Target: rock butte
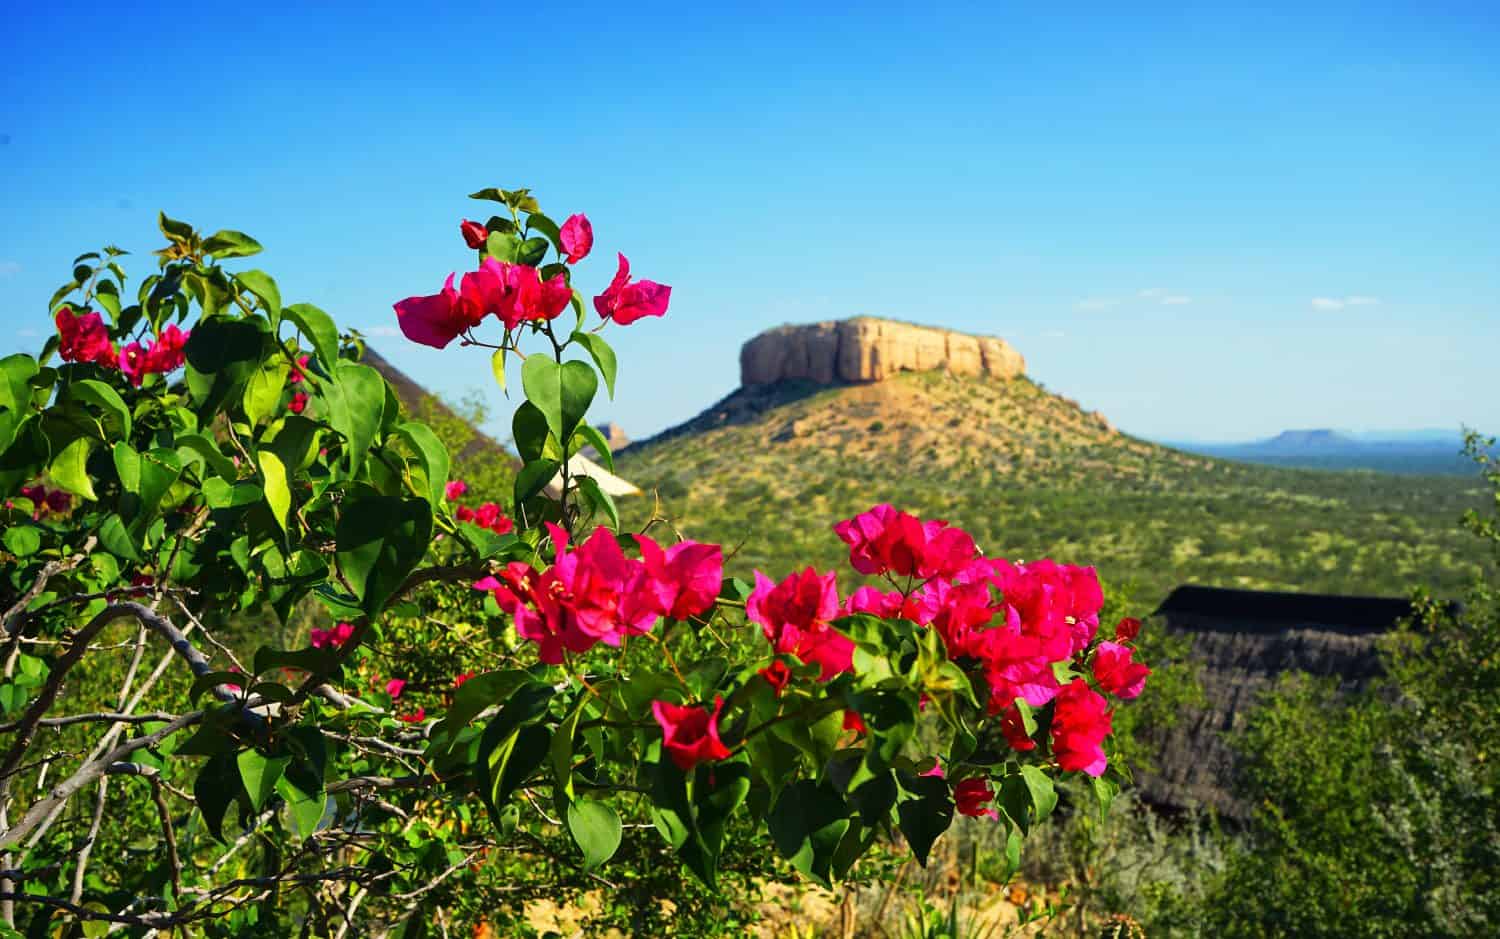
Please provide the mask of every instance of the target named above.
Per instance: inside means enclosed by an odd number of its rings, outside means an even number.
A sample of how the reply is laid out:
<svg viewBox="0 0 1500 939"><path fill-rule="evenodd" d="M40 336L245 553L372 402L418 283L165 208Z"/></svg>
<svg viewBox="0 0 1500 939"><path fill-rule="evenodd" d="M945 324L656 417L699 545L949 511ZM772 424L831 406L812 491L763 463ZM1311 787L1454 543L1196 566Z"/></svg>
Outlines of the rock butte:
<svg viewBox="0 0 1500 939"><path fill-rule="evenodd" d="M740 352L742 386L763 385L797 379L826 384L877 382L903 371L945 370L958 375L1010 378L1024 374L1025 360L1010 344L1000 339L867 317L859 317L845 320L783 326L763 332L745 343Z"/></svg>

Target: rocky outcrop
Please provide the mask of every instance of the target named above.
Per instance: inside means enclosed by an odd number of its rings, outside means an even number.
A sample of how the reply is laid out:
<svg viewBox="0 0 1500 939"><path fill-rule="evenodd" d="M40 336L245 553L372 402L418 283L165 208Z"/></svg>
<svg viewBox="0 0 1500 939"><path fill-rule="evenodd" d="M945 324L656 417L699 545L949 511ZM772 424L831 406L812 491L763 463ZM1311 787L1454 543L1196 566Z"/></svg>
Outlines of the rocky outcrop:
<svg viewBox="0 0 1500 939"><path fill-rule="evenodd" d="M1025 364L1021 354L1003 340L860 316L854 319L775 328L752 338L741 349L741 385L748 386L798 380L829 384L881 381L900 372L944 369L958 375L1010 378L1024 373Z"/></svg>

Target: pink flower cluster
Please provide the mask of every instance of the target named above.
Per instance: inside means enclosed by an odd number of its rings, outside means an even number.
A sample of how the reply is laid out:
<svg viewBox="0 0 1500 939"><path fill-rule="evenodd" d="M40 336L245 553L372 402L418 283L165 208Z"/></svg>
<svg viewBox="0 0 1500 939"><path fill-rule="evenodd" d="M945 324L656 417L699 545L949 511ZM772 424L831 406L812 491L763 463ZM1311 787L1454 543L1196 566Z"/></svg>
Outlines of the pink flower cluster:
<svg viewBox="0 0 1500 939"><path fill-rule="evenodd" d="M55 320L60 339L59 353L64 361L96 364L110 368L118 368L118 355L100 315L94 312L74 313L71 308L65 306L58 309Z"/></svg>
<svg viewBox="0 0 1500 939"><path fill-rule="evenodd" d="M1036 708L1057 700L1050 728L1053 750L1064 770L1100 775L1107 765L1101 745L1112 729L1108 702L1082 678L1060 685L1053 665L1083 662L1096 636L1103 596L1095 570L1043 560L1026 564L982 557L968 534L939 522L924 522L887 504L835 525L835 532L850 546L852 566L868 575L922 579L918 585L886 592L867 586L855 591L843 608L844 614L865 613L884 618L904 618L937 630L951 659L980 669L990 690L989 712L1001 717L1001 731L1014 750L1035 748L1014 702L1019 699ZM1094 678L1100 688L1125 699L1141 692L1150 669L1133 660L1133 650L1123 644L1139 631L1139 621L1122 621L1115 642L1101 642L1093 652Z"/></svg>
<svg viewBox="0 0 1500 939"><path fill-rule="evenodd" d="M185 363L185 346L191 332L181 330L174 324L168 324L161 332L157 340L143 345L134 341L126 345L119 354L119 365L121 372L138 388L148 374L167 374Z"/></svg>
<svg viewBox="0 0 1500 939"><path fill-rule="evenodd" d="M587 540L570 550L568 534L550 522L547 527L556 552L554 564L540 572L523 562L511 562L496 576L482 578L473 587L492 592L498 606L513 618L519 635L538 644L540 661L549 664L561 664L565 651L583 653L600 643L617 647L626 636L645 634L661 617L686 618L699 615L713 605L722 581L722 554L718 546L685 541L664 549L645 536L634 536L641 550L641 559L627 557L615 536L604 527L597 528Z"/></svg>
<svg viewBox="0 0 1500 939"><path fill-rule="evenodd" d="M320 649L329 648L340 648L352 638L354 631L353 625L346 622L339 622L331 629L314 628L310 630L310 645L314 648Z"/></svg>
<svg viewBox="0 0 1500 939"><path fill-rule="evenodd" d="M182 330L175 324L167 324L154 342L132 341L117 352L99 314L92 312L80 314L65 306L58 309L55 319L60 341L59 352L64 361L96 364L108 368L118 368L134 386L139 387L147 375L168 373L182 366L185 360L185 347L191 332Z"/></svg>
<svg viewBox="0 0 1500 939"><path fill-rule="evenodd" d="M47 490L41 483L20 488L19 494L33 503L33 518L38 520L47 514L63 514L72 508L72 495L62 490ZM11 503L7 501L6 508L12 507Z"/></svg>
<svg viewBox="0 0 1500 939"><path fill-rule="evenodd" d="M747 618L759 624L776 654L792 654L805 663L820 665L819 680L825 681L852 669L853 642L829 624L841 615L834 571L821 575L810 567L775 583L759 571L755 572L756 585L746 604ZM790 674L782 663L761 672L778 692L790 679Z"/></svg>
<svg viewBox="0 0 1500 939"><path fill-rule="evenodd" d="M508 263L487 256L476 270L464 274L455 288L456 273L450 274L439 294L406 298L394 305L401 331L409 340L442 349L454 339L481 324L486 316L495 315L509 331L526 322L550 321L562 313L574 297L568 274L560 271L544 281L539 270L529 265ZM672 288L645 280L630 282L628 261L621 253L617 274L604 292L593 299L600 317L625 325L643 317L664 315ZM560 227L558 241L568 264L577 263L590 253L594 241L592 227L585 215L575 213ZM483 248L490 234L484 225L465 219L459 229L470 248Z"/></svg>
<svg viewBox="0 0 1500 939"><path fill-rule="evenodd" d="M504 515L499 505L493 502L484 502L477 509L461 506L455 510L455 518L460 521L467 521L500 535L508 534L514 530L513 520Z"/></svg>

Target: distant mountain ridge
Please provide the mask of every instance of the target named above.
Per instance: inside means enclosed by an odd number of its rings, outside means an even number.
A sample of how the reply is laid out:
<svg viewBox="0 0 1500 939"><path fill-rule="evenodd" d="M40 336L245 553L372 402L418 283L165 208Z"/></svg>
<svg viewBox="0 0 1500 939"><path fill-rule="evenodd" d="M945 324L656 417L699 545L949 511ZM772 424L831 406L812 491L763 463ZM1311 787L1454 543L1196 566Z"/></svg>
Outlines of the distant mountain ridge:
<svg viewBox="0 0 1500 939"><path fill-rule="evenodd" d="M1173 442L1169 445L1194 453L1255 463L1319 469L1360 469L1408 474L1473 474L1474 466L1462 453L1462 434L1456 430L1373 431L1359 432L1319 428L1286 430L1271 438L1247 442Z"/></svg>

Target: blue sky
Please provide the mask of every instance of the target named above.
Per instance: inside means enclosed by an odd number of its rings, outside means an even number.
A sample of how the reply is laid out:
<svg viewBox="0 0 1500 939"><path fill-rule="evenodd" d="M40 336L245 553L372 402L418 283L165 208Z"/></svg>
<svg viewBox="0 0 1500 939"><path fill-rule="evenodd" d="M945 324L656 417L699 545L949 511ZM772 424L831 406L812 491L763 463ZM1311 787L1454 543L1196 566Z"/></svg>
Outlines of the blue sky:
<svg viewBox="0 0 1500 939"><path fill-rule="evenodd" d="M61 4L10 12L0 51L0 354L40 347L48 298L75 255L111 241L136 253L134 273L150 270L157 208L207 229L238 227L268 248L253 264L277 276L284 299L313 301L356 328L417 379L446 394L482 389L509 423L482 350L430 351L389 336L395 299L436 290L444 275L473 261L456 232L460 217L488 214L464 194L485 186L530 186L554 217L587 211L599 241L578 282L590 294L609 281L614 250L624 250L639 274L674 286L669 316L606 332L622 356L619 397L594 409L639 437L694 415L737 385L739 344L766 326L869 313L1004 336L1024 352L1032 376L1139 435L1165 439L1248 439L1291 427L1500 427L1500 18L1493 6L1360 5L1225 11L1193 6L1049 13L1002 6L889 7L557 5L319 5L319 10L203 4L186 13Z"/></svg>

